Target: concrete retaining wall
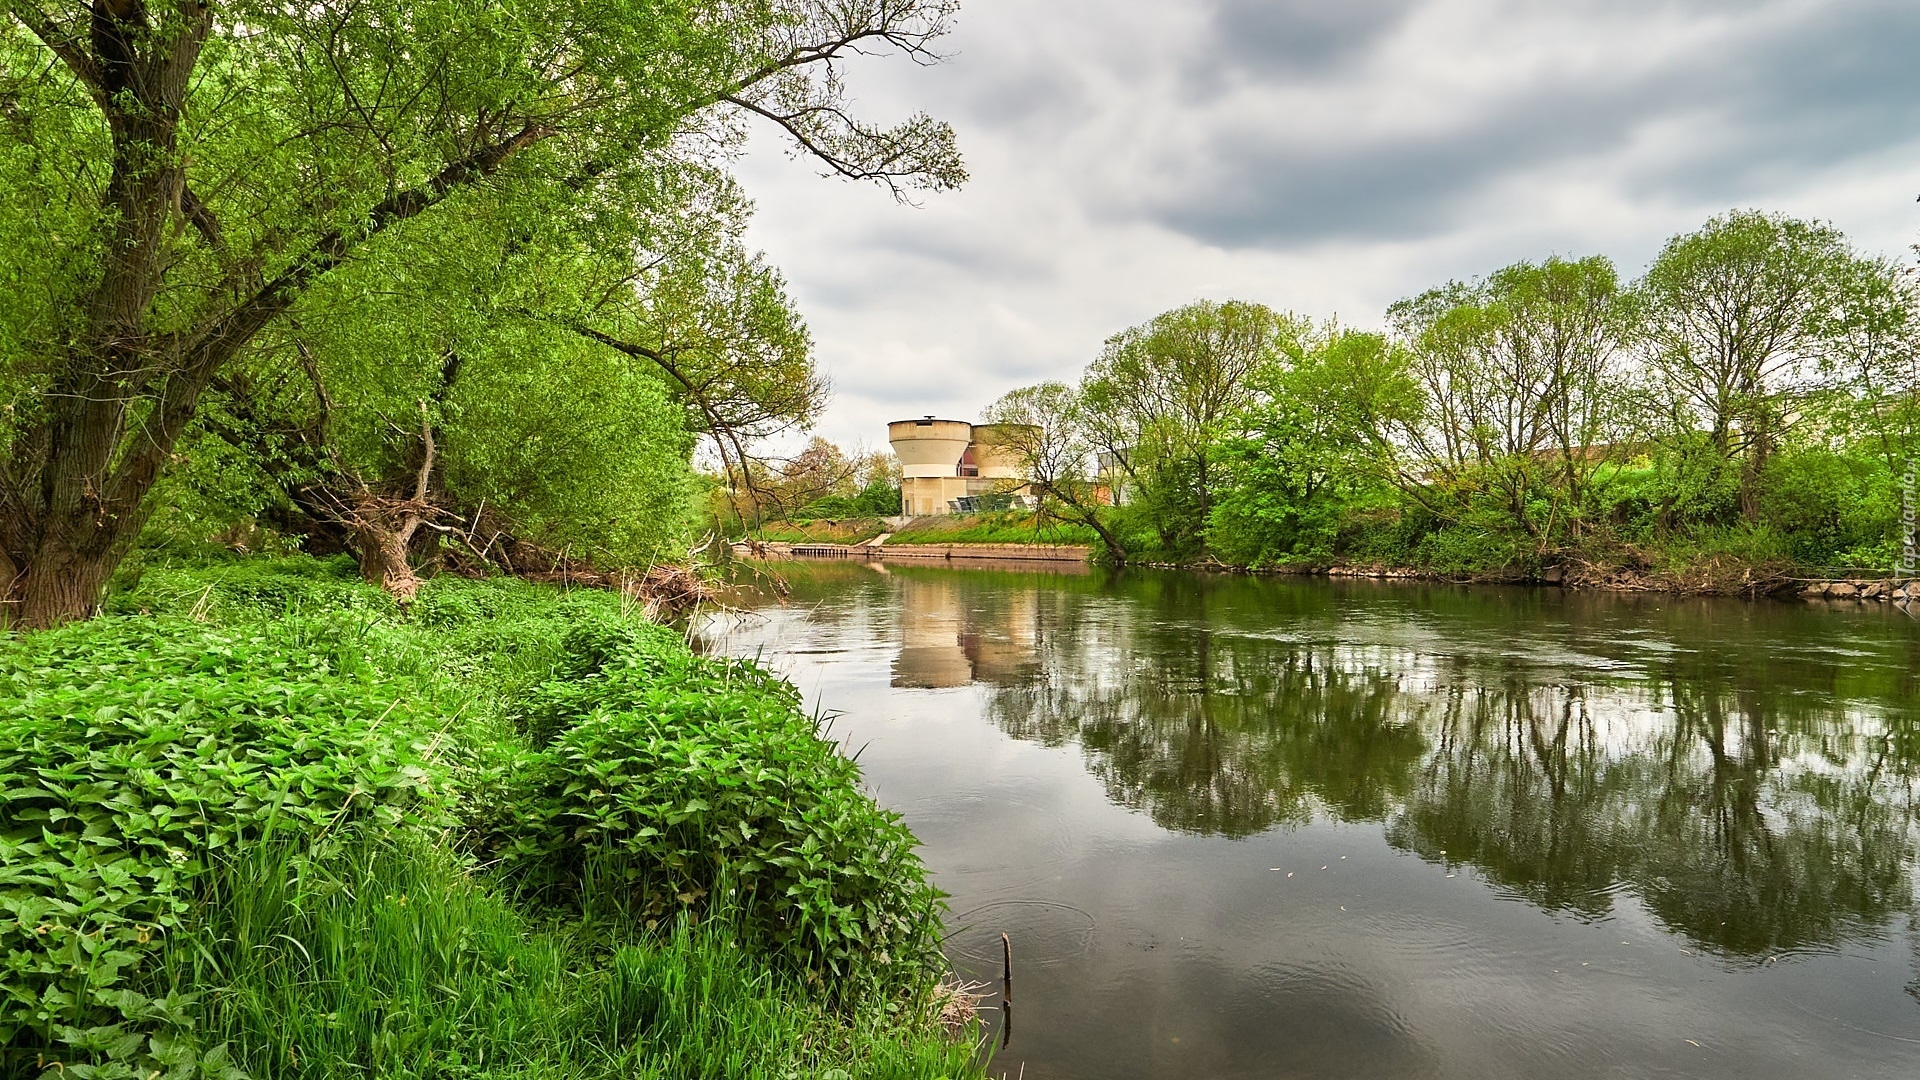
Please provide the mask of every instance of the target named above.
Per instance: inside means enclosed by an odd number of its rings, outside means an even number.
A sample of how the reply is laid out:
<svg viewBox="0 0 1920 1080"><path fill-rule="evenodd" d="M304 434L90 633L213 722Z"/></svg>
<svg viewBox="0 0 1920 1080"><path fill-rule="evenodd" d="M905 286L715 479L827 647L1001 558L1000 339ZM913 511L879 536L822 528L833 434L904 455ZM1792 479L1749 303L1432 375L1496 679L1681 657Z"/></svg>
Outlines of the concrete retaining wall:
<svg viewBox="0 0 1920 1080"><path fill-rule="evenodd" d="M951 560L956 559L1031 562L1087 562L1093 553L1091 547L1076 545L961 544L909 544L885 545L875 550L888 560Z"/></svg>
<svg viewBox="0 0 1920 1080"><path fill-rule="evenodd" d="M854 546L769 542L757 545L735 544L735 553L744 557L784 558L801 557L881 558L906 561L943 561L1087 563L1093 554L1092 547L1076 545L976 544L868 545Z"/></svg>

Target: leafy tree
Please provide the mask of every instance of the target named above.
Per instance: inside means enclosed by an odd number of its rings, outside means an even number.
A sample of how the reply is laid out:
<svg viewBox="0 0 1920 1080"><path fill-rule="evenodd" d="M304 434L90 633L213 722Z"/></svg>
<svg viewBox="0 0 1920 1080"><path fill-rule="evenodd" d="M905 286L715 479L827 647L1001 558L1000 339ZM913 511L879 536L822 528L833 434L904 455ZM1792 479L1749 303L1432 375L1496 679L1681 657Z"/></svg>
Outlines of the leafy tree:
<svg viewBox="0 0 1920 1080"><path fill-rule="evenodd" d="M1780 448L1822 366L1867 328L1877 279L1884 281L1883 269L1856 254L1842 233L1830 226L1750 210L1712 219L1701 230L1674 238L1667 244L1636 289L1645 316L1642 331L1660 390L1680 405L1671 428L1679 435L1703 426L1719 459L1739 466L1740 510L1750 522L1759 516L1760 479L1771 456Z"/></svg>
<svg viewBox="0 0 1920 1080"><path fill-rule="evenodd" d="M1392 306L1388 318L1408 350L1423 407L1416 413L1402 413L1382 435L1405 451L1400 480L1409 493L1454 520L1480 492L1492 493L1505 517L1531 537L1542 538L1558 522L1572 522L1577 536L1595 472L1615 455L1621 393L1618 357L1634 328L1612 264L1602 257L1514 264L1477 283L1453 283Z"/></svg>
<svg viewBox="0 0 1920 1080"><path fill-rule="evenodd" d="M774 273L737 242L745 207L724 177L707 177L711 186L646 192L684 204L628 213L618 229L548 217L536 231L510 229L503 245L497 223L472 214L448 214L433 242L344 268L312 292L313 304L339 313L317 326L293 323L284 338L270 329L247 359L217 380L206 426L254 460L273 498L258 510L320 549L347 547L357 554L366 577L405 598L418 587L413 565L448 537L509 570L546 569L559 552L617 563L656 562L684 539L689 509L688 431L739 439L785 408L788 423L804 423L818 404L805 331ZM621 329L620 349L608 349L571 310L581 296L604 294L595 265L604 265L627 301L594 322ZM728 374L756 364L789 380L777 393ZM627 338L651 341L662 362L640 354ZM715 414L735 426L715 432L706 422Z"/></svg>
<svg viewBox="0 0 1920 1080"><path fill-rule="evenodd" d="M1826 395L1826 409L1810 410L1820 421L1825 442L1856 440L1871 447L1889 473L1898 472L1920 453L1920 278L1913 269L1882 259L1861 259L1852 264L1854 275L1847 288L1848 300L1831 332L1820 363L1823 377L1833 392Z"/></svg>
<svg viewBox="0 0 1920 1080"><path fill-rule="evenodd" d="M1202 301L1164 314L1109 339L1099 359L1089 368L1081 388L1084 415L1096 444L1128 473L1165 551L1177 555L1193 552L1204 540L1205 524L1219 484L1216 466L1220 441L1233 434L1232 422L1254 399L1253 375L1281 355L1298 355L1308 323L1257 304Z"/></svg>
<svg viewBox="0 0 1920 1080"><path fill-rule="evenodd" d="M1405 357L1380 334L1336 329L1320 337L1295 363L1270 365L1254 377L1260 396L1238 422L1243 434L1222 442L1223 460L1231 481L1213 509L1208 536L1214 551L1229 560L1249 564L1332 559L1343 522L1356 509L1380 501L1384 479L1375 432L1383 418L1418 396L1406 373Z"/></svg>
<svg viewBox="0 0 1920 1080"><path fill-rule="evenodd" d="M0 485L0 562L19 621L35 627L86 615L152 510L151 493L214 385L273 333L320 327L340 313L315 303L315 288L362 259L377 263L387 244L425 250L468 204L489 200L513 209L493 220L529 222L554 208L617 208L635 174L734 145L750 116L773 122L836 174L904 187L945 188L963 179L948 127L921 115L884 130L849 118L840 64L852 54L888 47L923 61L953 15L952 0L811 0L720 8L671 0L602 5L550 0L529 7L451 0L212 5L181 0L62 0L53 7L9 0L0 38L0 186L7 248L0 252L0 280L29 285L0 306L9 410Z"/></svg>
<svg viewBox="0 0 1920 1080"><path fill-rule="evenodd" d="M1096 454L1097 429L1078 390L1063 383L1054 381L1010 391L986 409L986 422L999 427L1003 445L1017 457L1040 515L1091 527L1101 539L1114 563L1125 563L1128 553L1100 512L1112 494L1103 495L1101 486L1088 470Z"/></svg>

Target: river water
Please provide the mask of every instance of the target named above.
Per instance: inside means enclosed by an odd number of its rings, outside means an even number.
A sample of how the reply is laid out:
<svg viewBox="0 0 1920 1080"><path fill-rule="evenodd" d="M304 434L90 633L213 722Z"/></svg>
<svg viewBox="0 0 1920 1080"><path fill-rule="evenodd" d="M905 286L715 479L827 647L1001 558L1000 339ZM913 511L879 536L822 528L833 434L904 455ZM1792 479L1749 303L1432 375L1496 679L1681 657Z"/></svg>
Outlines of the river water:
<svg viewBox="0 0 1920 1080"><path fill-rule="evenodd" d="M839 563L778 565L792 592L748 618L706 628L714 647L767 661L828 712L881 803L905 815L954 911L948 953L965 976L999 984L1001 932L1014 944L1015 1029L993 1072L1033 1079L1214 1078L1900 1077L1920 1077L1920 913L1915 890L1920 754L1920 624L1886 608L1177 574L1019 573Z"/></svg>

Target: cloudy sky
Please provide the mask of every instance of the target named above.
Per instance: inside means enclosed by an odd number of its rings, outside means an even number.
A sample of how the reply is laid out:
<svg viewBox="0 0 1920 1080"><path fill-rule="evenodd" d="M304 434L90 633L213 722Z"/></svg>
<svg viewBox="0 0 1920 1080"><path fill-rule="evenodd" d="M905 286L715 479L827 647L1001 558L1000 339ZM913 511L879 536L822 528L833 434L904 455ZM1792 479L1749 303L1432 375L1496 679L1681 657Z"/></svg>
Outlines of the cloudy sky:
<svg viewBox="0 0 1920 1080"><path fill-rule="evenodd" d="M739 171L760 209L750 238L787 272L836 393L819 433L840 443L885 448L885 421L928 413L968 420L1006 389L1049 378L1074 379L1110 334L1195 298L1244 299L1357 325L1376 324L1390 301L1452 278L1474 277L1519 259L1604 253L1636 275L1667 237L1731 207L1758 207L1834 221L1868 251L1902 255L1920 234L1920 4L1909 0L965 0L945 64L923 69L903 61L864 63L850 73L861 114L889 121L921 108L954 124L973 179L964 189L902 207L876 188L823 179L769 135L757 136Z"/></svg>

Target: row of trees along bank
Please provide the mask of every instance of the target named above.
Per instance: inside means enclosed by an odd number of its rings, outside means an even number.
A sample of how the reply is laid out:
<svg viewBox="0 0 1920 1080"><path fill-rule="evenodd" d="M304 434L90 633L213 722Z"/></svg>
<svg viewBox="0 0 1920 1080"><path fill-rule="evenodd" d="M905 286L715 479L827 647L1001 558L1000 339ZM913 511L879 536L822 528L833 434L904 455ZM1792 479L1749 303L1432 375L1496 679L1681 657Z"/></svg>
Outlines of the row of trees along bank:
<svg viewBox="0 0 1920 1080"><path fill-rule="evenodd" d="M0 518L0 617L36 628L89 615L148 525L187 536L259 521L317 551L351 549L368 579L405 598L419 587L415 569L448 542L480 561L531 548L643 565L688 537L694 504L693 440L710 438L730 476L745 466L751 441L809 421L826 390L780 276L740 242L749 206L724 167L752 124L771 125L831 173L904 191L945 189L965 179L949 126L920 114L888 127L853 117L840 65L851 55L890 52L925 62L954 15L954 0L808 0L750 5L539 3L503 6L471 0L321 0L303 5L10 0L0 11Z"/></svg>
<svg viewBox="0 0 1920 1080"><path fill-rule="evenodd" d="M1358 564L1414 566L1438 572L1529 577L1558 565L1573 576L1625 573L1703 589L1814 567L1892 567L1900 550L1901 476L1920 448L1920 289L1910 268L1863 254L1829 225L1754 211L1731 213L1670 241L1639 280L1626 283L1606 257L1516 263L1475 282L1452 282L1393 304L1380 331L1317 322L1248 302L1195 303L1113 336L1076 386L1053 382L1011 391L988 411L990 422L1031 425L1021 449L1051 515L1098 527L1112 557L1124 561L1220 561L1243 566Z"/></svg>

